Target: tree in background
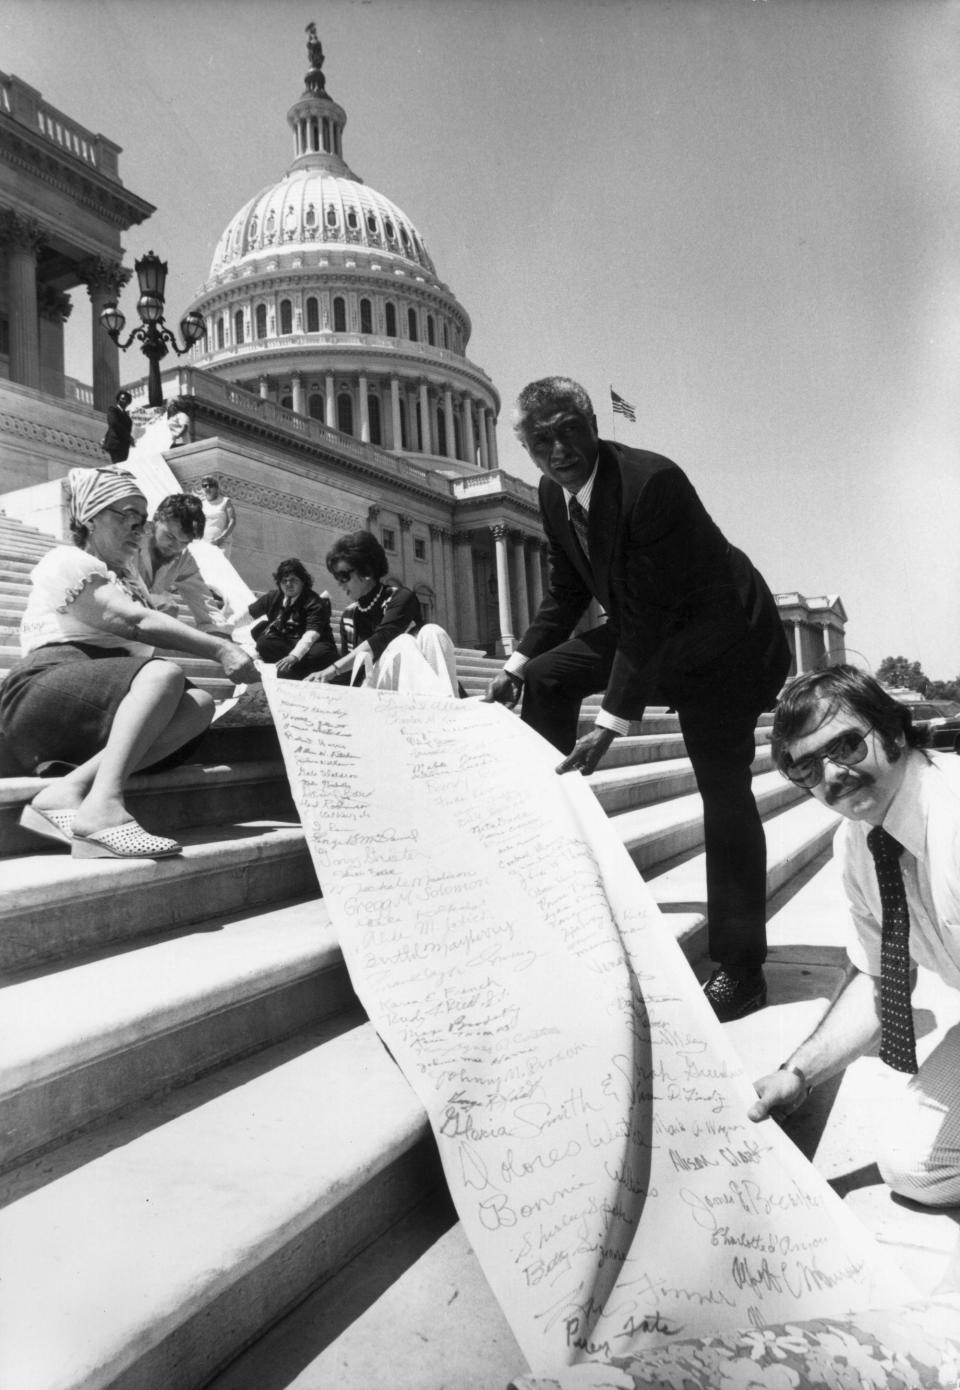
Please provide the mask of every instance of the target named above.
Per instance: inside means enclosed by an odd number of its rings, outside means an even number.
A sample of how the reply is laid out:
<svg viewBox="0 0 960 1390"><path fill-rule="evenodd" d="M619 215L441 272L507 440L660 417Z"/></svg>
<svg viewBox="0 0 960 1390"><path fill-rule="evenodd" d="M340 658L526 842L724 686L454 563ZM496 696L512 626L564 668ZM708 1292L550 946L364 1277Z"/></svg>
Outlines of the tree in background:
<svg viewBox="0 0 960 1390"><path fill-rule="evenodd" d="M876 677L881 684L889 688L904 688L913 690L928 699L941 700L960 701L960 675L952 680L943 681L928 679L918 661L909 662L904 656L884 657L877 668Z"/></svg>
<svg viewBox="0 0 960 1390"><path fill-rule="evenodd" d="M920 695L927 695L931 683L917 661L909 662L903 655L894 657L885 657L880 663L876 671L876 679L883 685L890 688L904 688L917 691Z"/></svg>

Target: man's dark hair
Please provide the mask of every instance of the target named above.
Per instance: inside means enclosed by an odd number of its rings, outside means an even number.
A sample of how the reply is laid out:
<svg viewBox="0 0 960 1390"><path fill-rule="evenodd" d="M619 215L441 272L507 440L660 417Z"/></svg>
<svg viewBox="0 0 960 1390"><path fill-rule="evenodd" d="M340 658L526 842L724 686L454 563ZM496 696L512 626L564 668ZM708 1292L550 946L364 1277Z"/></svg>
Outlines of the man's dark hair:
<svg viewBox="0 0 960 1390"><path fill-rule="evenodd" d="M532 413L545 409L557 410L571 408L588 417L595 415L592 403L588 394L580 384L569 378L561 376L551 376L534 381L525 386L518 396L513 416L514 431L522 437L526 421Z"/></svg>
<svg viewBox="0 0 960 1390"><path fill-rule="evenodd" d="M380 580L388 573L389 563L383 547L373 534L367 531L357 531L340 537L326 556L326 567L332 575L336 568L348 568L363 576Z"/></svg>
<svg viewBox="0 0 960 1390"><path fill-rule="evenodd" d="M130 393L124 389L122 389L116 393L115 402L122 407L125 407L132 402L132 397Z"/></svg>
<svg viewBox="0 0 960 1390"><path fill-rule="evenodd" d="M898 740L902 735L908 748L923 747L928 740L926 731L914 727L909 707L898 701L871 676L850 665L837 665L823 670L802 674L789 683L776 707L771 738L771 753L776 766L783 771L788 761L787 747L793 741L814 731L841 709L855 716L877 731L886 755L894 761L899 752ZM826 706L823 713L818 709L822 702Z"/></svg>
<svg viewBox="0 0 960 1390"><path fill-rule="evenodd" d="M293 557L281 561L273 575L273 579L278 586L285 577L292 575L303 583L305 589L313 589L313 578L299 559Z"/></svg>
<svg viewBox="0 0 960 1390"><path fill-rule="evenodd" d="M157 507L154 513L154 521L174 522L195 539L203 537L205 521L202 504L199 498L187 493L177 493L164 498Z"/></svg>

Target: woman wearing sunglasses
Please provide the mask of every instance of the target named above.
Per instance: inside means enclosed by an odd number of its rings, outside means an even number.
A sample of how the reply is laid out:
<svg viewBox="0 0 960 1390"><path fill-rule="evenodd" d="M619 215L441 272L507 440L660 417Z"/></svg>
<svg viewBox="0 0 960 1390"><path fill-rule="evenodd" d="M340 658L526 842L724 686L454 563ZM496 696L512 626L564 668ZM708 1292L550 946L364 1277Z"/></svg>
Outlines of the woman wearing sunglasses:
<svg viewBox="0 0 960 1390"><path fill-rule="evenodd" d="M151 834L132 819L123 801L129 775L174 755L207 729L215 709L209 693L191 687L176 662L154 656L155 645L217 661L232 681L259 681L257 669L242 649L223 637L205 634L153 609L134 565L147 517L147 503L133 475L120 466L97 469L76 468L69 475L71 529L75 546L55 546L34 568L20 635L23 657L0 687L0 728L27 775L44 775L47 764L69 764L67 773L43 788L21 814L22 826L68 847L76 858L158 858L181 852L174 839Z"/></svg>
<svg viewBox="0 0 960 1390"><path fill-rule="evenodd" d="M357 684L364 682L378 688L458 695L454 647L446 631L435 624L424 624L421 605L413 590L387 580L389 565L385 550L370 532L358 531L340 537L326 556L326 567L349 600L340 620L341 654L336 662L306 679L327 682Z"/></svg>

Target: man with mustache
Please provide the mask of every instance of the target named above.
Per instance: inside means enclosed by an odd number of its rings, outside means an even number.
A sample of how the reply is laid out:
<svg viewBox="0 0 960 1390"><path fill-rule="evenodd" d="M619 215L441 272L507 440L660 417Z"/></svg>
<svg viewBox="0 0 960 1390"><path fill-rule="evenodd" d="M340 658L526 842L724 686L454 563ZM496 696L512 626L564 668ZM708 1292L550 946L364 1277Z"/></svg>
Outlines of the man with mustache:
<svg viewBox="0 0 960 1390"><path fill-rule="evenodd" d="M953 1026L918 1067L910 994L920 964L960 991L960 758L926 753L923 733L913 728L910 712L872 678L848 665L797 677L783 695L774 718L772 753L781 773L844 816L836 846L852 921L847 946L850 964L841 989L815 1030L775 1072L755 1082L759 1098L749 1113L752 1120L788 1115L802 1104L812 1087L838 1073L880 1039L880 1059L911 1077L884 1119L883 1151L877 1157L883 1178L896 1193L929 1206L960 1203L960 1024Z"/></svg>

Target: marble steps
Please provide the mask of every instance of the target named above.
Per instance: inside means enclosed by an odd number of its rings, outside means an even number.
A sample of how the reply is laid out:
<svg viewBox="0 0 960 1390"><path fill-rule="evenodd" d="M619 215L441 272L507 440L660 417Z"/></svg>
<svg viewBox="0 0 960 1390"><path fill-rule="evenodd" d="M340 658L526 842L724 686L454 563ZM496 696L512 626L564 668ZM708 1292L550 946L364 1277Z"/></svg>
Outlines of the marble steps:
<svg viewBox="0 0 960 1390"><path fill-rule="evenodd" d="M274 756L241 758L228 762L187 763L163 772L140 774L130 780L128 800L129 810L149 829L157 833L177 834L182 830L204 824L232 824L258 818L298 823L282 759L277 749ZM0 779L0 856L50 854L63 855L62 847L19 826L21 809L44 787L52 785L51 779L23 777ZM251 751L255 756L266 739L251 740ZM211 753L225 741L211 738Z"/></svg>
<svg viewBox="0 0 960 1390"><path fill-rule="evenodd" d="M3 888L0 897L0 974L15 974L76 955L133 948L139 941L161 932L184 929L207 917L255 911L289 899L318 894L316 878L300 825L292 822L257 820L240 823L189 828L179 833L184 854L165 860L76 860L65 851L11 857L3 861Z"/></svg>
<svg viewBox="0 0 960 1390"><path fill-rule="evenodd" d="M358 1007L323 900L314 898L246 914L211 917L178 931L128 943L126 947L27 973L9 982L3 992L3 1069L0 1078L0 1172L132 1105L142 1105L213 1070Z"/></svg>
<svg viewBox="0 0 960 1390"><path fill-rule="evenodd" d="M645 875L665 861L700 847L703 841L702 804L699 795L694 793L624 811L611 817L612 823L639 871ZM754 777L753 791L763 819L806 800L806 794L781 777L775 770Z"/></svg>
<svg viewBox="0 0 960 1390"><path fill-rule="evenodd" d="M355 1009L315 902L233 923L199 925L195 934L144 942L133 952L76 964L72 973L86 1000L86 1017L50 1023L42 1047L36 1034L20 1047L19 1076L60 1118L78 1098L127 1107L90 1130L10 1171L3 1183L12 1201L0 1217L0 1269L6 1261L13 1295L1 1364L7 1390L196 1388L249 1345L326 1278L350 1279L350 1256L374 1243L438 1184L434 1155L418 1103ZM11 1018L51 1012L71 994L67 984L38 974L11 987L22 991ZM284 1039L294 980L305 990L302 1015L323 995L304 1031ZM218 1063L232 1035L244 1052L272 1029L282 1034L254 1055ZM678 868L651 882L655 896L680 893ZM40 1335L50 1308L57 1310L58 1338ZM137 1106L136 1090L160 1084L163 1093ZM164 998L165 981L180 985Z"/></svg>
<svg viewBox="0 0 960 1390"><path fill-rule="evenodd" d="M72 936L48 943L56 956L9 977L3 995L4 1070L0 1082L0 1168L104 1118L122 1106L144 1101L236 1055L254 1050L355 1003L323 901L316 899L184 922L176 933L140 924L136 935L77 956ZM649 878L652 892L692 962L704 953L705 887L702 853ZM791 815L769 821L768 893L772 896L801 865L828 845L837 819L811 800Z"/></svg>
<svg viewBox="0 0 960 1390"><path fill-rule="evenodd" d="M8 1181L13 1200L0 1214L0 1278L4 1292L4 1332L0 1368L5 1390L198 1390L208 1379L320 1284L441 1186L438 1162L420 1105L369 1025L340 1015L301 1046L281 1043L160 1099L143 1128L140 1116L115 1120L104 1132L80 1138Z"/></svg>

